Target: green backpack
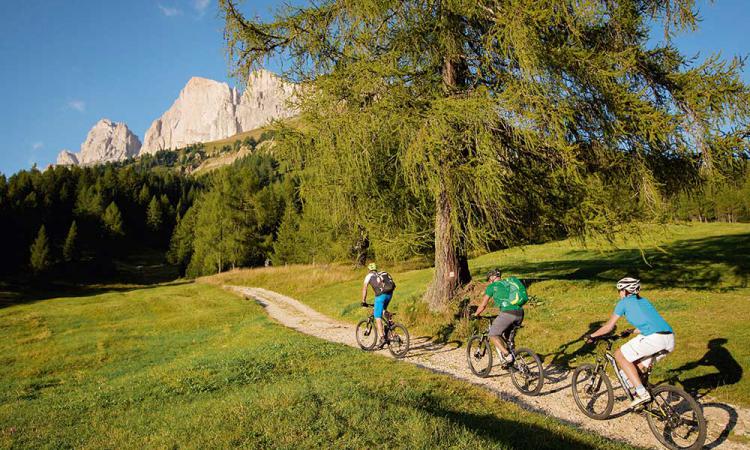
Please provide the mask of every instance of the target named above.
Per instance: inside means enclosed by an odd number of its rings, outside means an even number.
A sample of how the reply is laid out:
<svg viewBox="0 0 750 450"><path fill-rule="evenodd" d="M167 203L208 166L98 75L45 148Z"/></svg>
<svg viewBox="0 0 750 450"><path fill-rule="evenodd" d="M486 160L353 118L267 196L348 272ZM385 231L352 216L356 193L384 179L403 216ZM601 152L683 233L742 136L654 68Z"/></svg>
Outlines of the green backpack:
<svg viewBox="0 0 750 450"><path fill-rule="evenodd" d="M513 276L506 278L508 282L510 288L509 297L509 301L511 305L518 306L522 306L528 302L528 295L525 287L521 281L517 278Z"/></svg>

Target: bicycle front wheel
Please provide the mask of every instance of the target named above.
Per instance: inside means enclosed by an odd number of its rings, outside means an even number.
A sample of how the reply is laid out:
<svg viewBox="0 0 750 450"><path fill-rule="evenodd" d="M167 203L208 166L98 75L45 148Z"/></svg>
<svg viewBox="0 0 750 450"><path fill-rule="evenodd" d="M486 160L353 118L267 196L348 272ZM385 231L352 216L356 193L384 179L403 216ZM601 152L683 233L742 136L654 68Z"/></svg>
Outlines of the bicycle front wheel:
<svg viewBox="0 0 750 450"><path fill-rule="evenodd" d="M603 370L597 371L595 366L591 364L585 364L575 369L573 373L571 386L574 399L577 406L588 417L598 420L607 419L611 413L614 405L614 390L610 380Z"/></svg>
<svg viewBox="0 0 750 450"><path fill-rule="evenodd" d="M476 335L470 338L467 344L467 362L470 369L475 375L484 378L490 375L492 367L492 361L493 357L492 353L492 349L488 339L483 339L482 336Z"/></svg>
<svg viewBox="0 0 750 450"><path fill-rule="evenodd" d="M377 331L373 319L363 319L357 324L355 334L358 345L364 350L372 350L377 343Z"/></svg>
<svg viewBox="0 0 750 450"><path fill-rule="evenodd" d="M700 406L696 400L682 389L669 385L660 385L651 391L652 399L645 411L650 429L661 444L672 450L685 449L693 450L702 448L705 442L707 430L707 425Z"/></svg>
<svg viewBox="0 0 750 450"><path fill-rule="evenodd" d="M410 344L410 338L407 328L400 324L393 324L388 332L389 337L388 342L388 348L392 355L397 358L403 358L408 352Z"/></svg>
<svg viewBox="0 0 750 450"><path fill-rule="evenodd" d="M544 371L541 359L536 353L527 348L520 348L516 350L514 363L510 369L511 375L511 380L515 386L521 393L531 396L536 396L541 392L544 382Z"/></svg>

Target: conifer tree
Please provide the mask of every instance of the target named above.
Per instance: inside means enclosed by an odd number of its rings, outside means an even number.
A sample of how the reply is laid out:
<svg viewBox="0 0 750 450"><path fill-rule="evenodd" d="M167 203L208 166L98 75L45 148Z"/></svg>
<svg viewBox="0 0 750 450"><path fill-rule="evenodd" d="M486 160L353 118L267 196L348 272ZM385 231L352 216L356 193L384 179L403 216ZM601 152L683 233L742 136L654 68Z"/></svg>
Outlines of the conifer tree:
<svg viewBox="0 0 750 450"><path fill-rule="evenodd" d="M739 79L742 60L723 61L714 57L696 65L668 43L651 45L648 28L662 20L666 36L698 26L693 0L627 0L615 2L561 0L504 2L495 0L365 0L361 1L325 0L307 6L281 8L270 21L242 16L234 0L220 0L229 57L236 75L244 80L269 57L290 57L284 76L305 85L297 93L304 129L283 130L276 140L300 173L300 191L307 206L327 212L331 220L368 230L373 244L392 238L388 232L418 226L428 217L432 231L416 228L414 236L433 236L436 273L425 297L433 310L443 309L456 290L470 278L466 256L470 250L485 248L489 242L514 243L527 213L515 209L517 197L543 204L568 204L570 210L553 211L552 220L563 217L570 233L608 232L661 207L665 186L679 186L724 167L724 161L746 143L746 130L750 108L748 89ZM389 206L403 186L410 192L396 208Z"/></svg>
<svg viewBox="0 0 750 450"><path fill-rule="evenodd" d="M71 262L76 260L78 256L77 225L75 221L73 221L70 227L63 245L63 258L65 262Z"/></svg>
<svg viewBox="0 0 750 450"><path fill-rule="evenodd" d="M42 225L35 240L30 249L30 265L34 273L39 273L43 272L49 268L51 264L50 248L44 224Z"/></svg>
<svg viewBox="0 0 750 450"><path fill-rule="evenodd" d="M148 206L147 213L147 224L152 231L158 231L162 228L163 218L162 208L160 203L155 196L153 196Z"/></svg>
<svg viewBox="0 0 750 450"><path fill-rule="evenodd" d="M107 206L102 217L102 221L107 232L112 236L122 236L124 232L121 212L114 201Z"/></svg>

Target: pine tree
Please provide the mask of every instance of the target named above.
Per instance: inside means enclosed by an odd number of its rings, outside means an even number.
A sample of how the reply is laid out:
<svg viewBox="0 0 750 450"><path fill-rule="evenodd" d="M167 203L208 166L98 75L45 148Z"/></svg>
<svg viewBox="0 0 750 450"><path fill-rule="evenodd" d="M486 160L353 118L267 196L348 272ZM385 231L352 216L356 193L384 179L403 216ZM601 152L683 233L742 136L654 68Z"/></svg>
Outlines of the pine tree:
<svg viewBox="0 0 750 450"><path fill-rule="evenodd" d="M42 225L35 240L30 249L30 264L33 272L38 274L47 270L51 265L50 246L47 238L45 226Z"/></svg>
<svg viewBox="0 0 750 450"><path fill-rule="evenodd" d="M147 213L147 224L150 229L156 232L160 230L162 226L163 222L163 214L161 204L157 199L156 196L153 196L148 206Z"/></svg>
<svg viewBox="0 0 750 450"><path fill-rule="evenodd" d="M666 35L698 26L693 0L593 2L568 0L503 2L491 1L322 1L309 6L282 9L268 22L242 16L233 0L220 0L230 61L243 81L268 57L292 55L285 77L306 83L298 101L305 129L282 130L277 137L279 151L287 152L300 176L300 190L307 206L327 213L332 223L349 224L351 236L366 228L374 248L389 238L388 230L413 230L414 237L432 236L436 273L425 297L432 310L442 310L459 287L470 279L466 254L495 242L510 244L520 241L527 212L517 206L543 212L546 204L568 205L569 210L550 211L549 219L562 222L571 234L610 233L621 224L659 212L664 188L722 169L723 161L747 143L742 128L727 130L727 118L744 125L750 117L750 93L740 79L741 59L725 62L713 57L696 66L669 44L650 45L649 28L663 17ZM682 167L690 170L666 170L662 167Z"/></svg>
<svg viewBox="0 0 750 450"><path fill-rule="evenodd" d="M77 227L76 221L73 221L70 227L63 245L63 258L66 262L70 262L75 261L78 257Z"/></svg>
<svg viewBox="0 0 750 450"><path fill-rule="evenodd" d="M122 236L124 232L121 212L114 201L107 206L102 217L102 221L107 232L112 236Z"/></svg>

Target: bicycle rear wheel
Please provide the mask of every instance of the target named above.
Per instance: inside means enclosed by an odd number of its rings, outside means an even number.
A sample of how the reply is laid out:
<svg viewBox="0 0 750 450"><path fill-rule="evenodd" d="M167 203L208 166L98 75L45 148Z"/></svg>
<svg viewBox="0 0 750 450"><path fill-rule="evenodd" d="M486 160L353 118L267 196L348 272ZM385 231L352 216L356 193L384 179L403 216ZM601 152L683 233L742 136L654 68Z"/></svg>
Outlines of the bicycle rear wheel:
<svg viewBox="0 0 750 450"><path fill-rule="evenodd" d="M706 438L707 426L701 407L696 400L682 389L669 385L661 385L651 390L652 400L647 406L645 411L650 429L661 444L672 450L685 449L693 450L702 448Z"/></svg>
<svg viewBox="0 0 750 450"><path fill-rule="evenodd" d="M610 380L603 370L597 371L593 364L585 364L575 369L573 373L571 386L574 399L577 406L588 417L599 420L607 419L611 413L614 405L614 390Z"/></svg>
<svg viewBox="0 0 750 450"><path fill-rule="evenodd" d="M476 335L470 338L467 344L467 362L470 369L475 375L484 378L490 375L492 367L492 361L493 357L492 353L492 349L488 339L483 339L482 336Z"/></svg>
<svg viewBox="0 0 750 450"><path fill-rule="evenodd" d="M536 353L527 348L520 348L515 351L515 360L513 364L510 368L511 379L516 388L523 394L531 396L536 396L541 392L544 382L544 371L541 359Z"/></svg>
<svg viewBox="0 0 750 450"><path fill-rule="evenodd" d="M410 344L410 338L407 328L400 324L393 324L388 331L389 340L388 338L388 348L392 355L397 358L403 358L408 352Z"/></svg>
<svg viewBox="0 0 750 450"><path fill-rule="evenodd" d="M358 345L364 350L372 350L377 343L377 329L375 326L374 321L371 319L364 319L359 322L356 327L355 335Z"/></svg>

